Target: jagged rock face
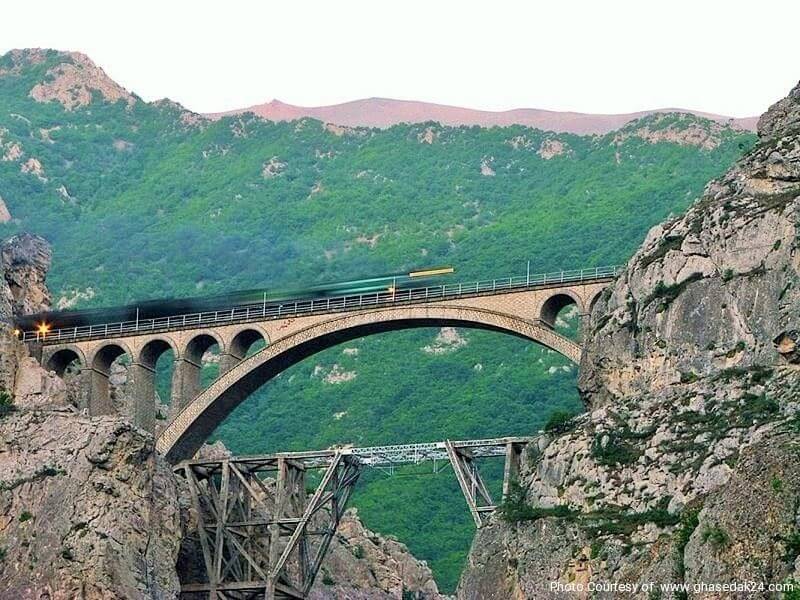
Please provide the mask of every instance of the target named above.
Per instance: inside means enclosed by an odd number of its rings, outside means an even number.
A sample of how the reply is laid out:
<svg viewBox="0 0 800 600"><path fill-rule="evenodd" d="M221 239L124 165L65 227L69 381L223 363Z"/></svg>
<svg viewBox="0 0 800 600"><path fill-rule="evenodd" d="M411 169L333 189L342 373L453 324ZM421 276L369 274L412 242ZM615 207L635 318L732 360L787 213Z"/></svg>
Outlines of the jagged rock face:
<svg viewBox="0 0 800 600"><path fill-rule="evenodd" d="M39 236L23 233L7 240L0 245L0 268L4 276L0 284L0 320L7 320L13 316L39 312L50 308L51 297L45 281L51 262L52 254L48 242Z"/></svg>
<svg viewBox="0 0 800 600"><path fill-rule="evenodd" d="M48 79L34 86L29 93L30 97L39 102L57 101L69 111L92 104L95 92L109 102L125 101L129 106L135 103L136 97L108 77L105 72L91 61L86 55L76 52L59 52L60 63L47 71ZM28 61L40 59L41 54L40 50L28 51L22 50L22 54L29 52Z"/></svg>
<svg viewBox="0 0 800 600"><path fill-rule="evenodd" d="M591 316L579 385L589 413L543 438L525 453L515 507L538 507L539 515L521 512L508 523L498 518L478 533L457 593L461 599L619 597L613 590L588 593L587 583L720 583L749 580L775 584L800 577L800 257L797 226L800 197L800 86L760 119L761 143L720 179L709 184L702 196L685 215L653 228L618 280L602 295ZM570 509L557 518L546 513L559 505ZM768 597L767 593L730 594L736 598ZM690 590L689 598L720 597ZM673 591L651 597L675 598Z"/></svg>
<svg viewBox="0 0 800 600"><path fill-rule="evenodd" d="M30 411L24 409L4 416L0 422L0 537L5 557L0 565L0 585L4 598L64 600L78 598L172 599L178 596L178 581L174 568L181 532L174 479L168 467L155 455L152 438L114 417L88 419L68 410Z"/></svg>
<svg viewBox="0 0 800 600"><path fill-rule="evenodd" d="M0 322L0 390L9 392L14 390L16 381L19 364L27 355L24 347L13 334L11 327L7 324Z"/></svg>
<svg viewBox="0 0 800 600"><path fill-rule="evenodd" d="M654 227L615 285L609 288L594 308L579 385L589 407L599 407L625 395L657 390L680 383L682 377L706 376L725 368L797 362L798 315L800 311L800 260L797 225L800 205L800 129L779 129L800 122L799 85L787 99L776 104L761 120L762 139L755 149L719 180L709 183L703 196L681 217Z"/></svg>
<svg viewBox="0 0 800 600"><path fill-rule="evenodd" d="M766 139L775 136L779 137L789 133L797 133L796 129L800 126L800 84L791 91L787 97L774 104L759 120L757 126L759 137Z"/></svg>
<svg viewBox="0 0 800 600"><path fill-rule="evenodd" d="M365 528L354 509L349 509L343 517L323 566L321 576L317 578L309 600L401 600L409 595L419 600L437 600L444 598L439 593L431 571L426 564L415 558L405 545L393 539L384 537Z"/></svg>
<svg viewBox="0 0 800 600"><path fill-rule="evenodd" d="M611 530L610 520L594 519L590 527L579 519L547 519L510 525L498 520L478 532L456 595L460 600L482 600L646 597L667 599L679 597L675 593L626 595L610 590L586 591L589 583L611 582L630 585L684 583L690 585L688 598L766 598L775 596L750 592L726 595L694 593L694 586L702 583L755 582L782 582L800 576L800 560L796 555L796 539L800 518L797 501L800 496L800 452L795 433L782 433L765 442L756 443L745 450L725 486L718 487L697 504L683 513L683 522L668 528L660 528L651 522L641 526L631 535L611 535L602 531L603 526ZM625 527L623 520L612 527Z"/></svg>

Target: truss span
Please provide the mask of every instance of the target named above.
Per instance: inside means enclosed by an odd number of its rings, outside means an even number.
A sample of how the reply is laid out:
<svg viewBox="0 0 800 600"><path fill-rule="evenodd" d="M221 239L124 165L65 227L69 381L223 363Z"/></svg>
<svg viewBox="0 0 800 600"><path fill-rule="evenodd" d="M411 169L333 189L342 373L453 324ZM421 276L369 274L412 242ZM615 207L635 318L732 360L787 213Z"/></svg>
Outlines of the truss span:
<svg viewBox="0 0 800 600"><path fill-rule="evenodd" d="M196 518L196 552L202 556L204 569L180 587L184 599L217 598L303 600L308 596L362 469L367 466L379 467L442 460L451 466L477 528L485 525L496 506L479 470L477 458L504 457L503 499L507 495L511 481L517 479L521 454L526 445L536 442L536 438L508 437L490 439L409 444L361 448L342 448L217 459L185 461L175 468L186 480ZM311 495L307 490L307 473L313 469L321 471L319 482Z"/></svg>

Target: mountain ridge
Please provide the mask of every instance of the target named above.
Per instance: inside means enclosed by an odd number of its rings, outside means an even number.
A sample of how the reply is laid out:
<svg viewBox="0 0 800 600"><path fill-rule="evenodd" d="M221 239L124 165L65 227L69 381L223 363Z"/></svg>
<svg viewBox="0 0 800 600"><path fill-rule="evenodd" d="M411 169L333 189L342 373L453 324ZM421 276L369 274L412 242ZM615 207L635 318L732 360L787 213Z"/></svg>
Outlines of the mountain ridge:
<svg viewBox="0 0 800 600"><path fill-rule="evenodd" d="M269 102L240 109L204 114L211 119L250 112L271 121L290 121L309 117L342 126L384 128L403 123L438 122L443 125L456 126L471 126L476 125L484 127L520 125L561 133L590 134L604 134L620 128L631 121L657 113L685 113L705 118L748 131L756 131L757 116L737 118L717 114L680 108L663 108L616 114L585 113L570 111L559 111L531 108L520 108L503 111L491 111L419 101L372 97L330 105L309 107L289 104L276 99Z"/></svg>
<svg viewBox="0 0 800 600"><path fill-rule="evenodd" d="M520 125L558 133L585 135L605 134L621 128L632 121L660 113L681 113L708 119L741 130L755 132L758 116L740 118L681 108L662 108L615 114L587 113L529 108L519 108L502 111L491 111L420 101L373 97L324 106L298 106L275 99L269 102L221 112L200 113L167 98L149 102L141 99L114 80L85 53L41 48L11 49L0 57L0 76L19 74L24 69L45 63L50 58L58 56L67 60L46 73L49 78L30 92L33 99L42 102L57 100L68 110L88 105L91 101L93 90L109 101L125 100L128 104L138 101L157 105L166 101L200 118L218 119L250 112L268 121L280 122L311 118L335 125L349 127L366 127L384 129L394 125L436 122L446 126L506 127Z"/></svg>

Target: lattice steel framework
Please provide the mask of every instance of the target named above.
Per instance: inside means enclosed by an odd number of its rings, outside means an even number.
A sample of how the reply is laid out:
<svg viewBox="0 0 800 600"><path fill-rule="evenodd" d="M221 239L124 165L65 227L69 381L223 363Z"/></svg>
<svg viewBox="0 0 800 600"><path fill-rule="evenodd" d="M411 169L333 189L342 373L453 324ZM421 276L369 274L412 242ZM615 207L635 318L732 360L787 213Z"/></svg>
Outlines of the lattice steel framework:
<svg viewBox="0 0 800 600"><path fill-rule="evenodd" d="M202 553L204 580L182 584L182 597L239 600L261 599L276 600L307 598L361 470L365 467L379 468L391 474L397 465L439 461L451 464L476 526L481 527L496 508L488 489L480 475L476 459L505 456L503 491L504 497L519 469L519 459L523 448L536 438L497 438L484 440L453 441L360 448L352 448L185 462L175 469L186 478L196 519L197 543ZM306 474L311 470L320 470L321 478L313 493L308 496Z"/></svg>
<svg viewBox="0 0 800 600"><path fill-rule="evenodd" d="M245 600L257 598L273 600L306 598L321 564L360 472L360 466L355 458L334 451L326 460L307 465L301 460L277 456L184 463L178 469L187 479L197 524L197 535L205 570L205 581L183 584L182 595L186 598ZM306 473L309 468L322 469L321 480L311 496L306 493ZM276 478L274 482L264 479L268 474Z"/></svg>

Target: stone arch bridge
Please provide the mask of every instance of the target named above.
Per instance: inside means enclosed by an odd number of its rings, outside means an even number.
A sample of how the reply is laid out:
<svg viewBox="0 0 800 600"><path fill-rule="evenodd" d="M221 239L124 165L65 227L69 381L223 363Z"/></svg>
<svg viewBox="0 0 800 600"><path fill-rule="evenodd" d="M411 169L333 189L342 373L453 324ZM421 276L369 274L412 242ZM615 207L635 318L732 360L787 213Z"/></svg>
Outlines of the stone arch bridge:
<svg viewBox="0 0 800 600"><path fill-rule="evenodd" d="M429 326L456 326L500 331L537 342L579 364L582 347L553 330L559 310L573 303L584 319L596 300L618 271L616 266L383 292L234 307L224 310L121 323L102 323L89 326L49 331L45 336L26 331L21 338L33 345L44 366L62 376L68 368L78 371L81 406L93 415L113 413L109 381L112 363L124 354L128 360L134 406L130 408L137 426L155 431L155 365L161 355L171 349L174 359L170 419L157 438L157 449L174 463L191 457L219 423L254 390L287 368L323 349L352 339L386 331ZM205 389L200 386L201 357L215 344L220 349L219 377ZM264 343L263 349L251 354L254 345Z"/></svg>

